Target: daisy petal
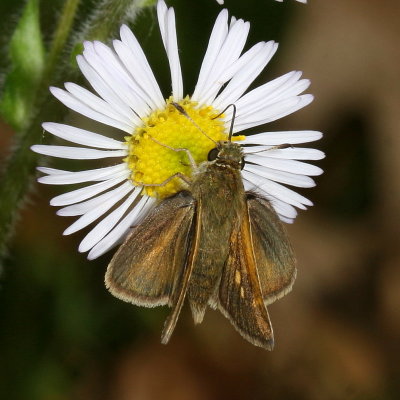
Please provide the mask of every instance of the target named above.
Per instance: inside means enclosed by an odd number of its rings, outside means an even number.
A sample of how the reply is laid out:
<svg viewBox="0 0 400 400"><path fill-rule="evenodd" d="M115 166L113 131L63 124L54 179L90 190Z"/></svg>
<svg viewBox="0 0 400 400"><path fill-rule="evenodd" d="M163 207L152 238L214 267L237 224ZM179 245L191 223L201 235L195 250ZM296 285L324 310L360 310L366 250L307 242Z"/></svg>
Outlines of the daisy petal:
<svg viewBox="0 0 400 400"><path fill-rule="evenodd" d="M117 93L121 100L126 104L141 118L147 115L150 109L145 100L145 95L129 76L110 49L105 50L106 45L101 45L100 42L84 42L84 50L83 55L86 60L92 67L103 79L110 87L114 88L115 93Z"/></svg>
<svg viewBox="0 0 400 400"><path fill-rule="evenodd" d="M114 195L102 202L96 206L91 208L63 232L64 235L68 235L78 231L82 229L90 224L104 214L120 200L125 196L131 191L133 190L133 186L134 185L130 184L130 188L128 185L123 185L119 188L117 188L121 190L115 190Z"/></svg>
<svg viewBox="0 0 400 400"><path fill-rule="evenodd" d="M50 205L55 206L64 206L80 202L90 198L112 187L121 182L127 178L125 170L121 175L111 179L107 180L88 186L69 192L63 194L55 197L50 201Z"/></svg>
<svg viewBox="0 0 400 400"><path fill-rule="evenodd" d="M48 122L42 124L43 129L60 138L74 143L86 146L107 149L125 149L127 148L126 144L105 136L82 129L74 127L67 125L56 123Z"/></svg>
<svg viewBox="0 0 400 400"><path fill-rule="evenodd" d="M70 82L64 83L64 85L68 92L75 97L78 98L85 104L89 107L98 112L129 126L133 132L135 126L133 122L122 113L113 109L108 103L92 93L86 89L81 87L80 86Z"/></svg>
<svg viewBox="0 0 400 400"><path fill-rule="evenodd" d="M322 151L315 149L307 148L291 147L280 149L270 149L274 146L253 146L249 147L244 147L244 154L251 154L256 153L260 156L264 157L285 159L306 160L318 160L322 159L326 156Z"/></svg>
<svg viewBox="0 0 400 400"><path fill-rule="evenodd" d="M160 0L157 5L157 11L160 30L164 46L167 54L171 72L172 94L175 101L180 101L183 97L183 85L181 69L178 50L176 31L175 16L173 7L168 9L164 1Z"/></svg>
<svg viewBox="0 0 400 400"><path fill-rule="evenodd" d="M222 45L218 54L209 73L209 78L207 84L197 96L192 96L193 100L198 101L200 105L207 104L212 104L215 98L222 87L232 76L226 75L226 70L230 68L238 59L244 47L249 31L250 24L241 20L237 20L232 23L223 45Z"/></svg>
<svg viewBox="0 0 400 400"><path fill-rule="evenodd" d="M214 25L209 41L206 53L203 60L199 75L198 81L196 85L195 90L193 94L192 99L196 101L201 98L206 88L212 68L217 57L224 42L228 32L228 12L225 8L219 14Z"/></svg>
<svg viewBox="0 0 400 400"><path fill-rule="evenodd" d="M315 186L315 182L310 177L271 169L266 167L259 166L246 164L244 170L252 172L256 174L274 181L279 182L293 186L307 188Z"/></svg>
<svg viewBox="0 0 400 400"><path fill-rule="evenodd" d="M62 208L57 211L57 215L64 216L73 216L82 215L88 212L112 198L116 198L122 194L124 195L131 190L132 190L132 186L131 182L127 181L115 188L100 195L83 202L75 203L66 207Z"/></svg>
<svg viewBox="0 0 400 400"><path fill-rule="evenodd" d="M40 171L45 173L49 173L49 175L38 178L38 182L46 184L53 184L58 185L80 183L94 181L103 181L115 177L115 175L125 171L129 172L129 171L125 163L114 166L76 172L65 171L55 172L58 170L47 168L41 168Z"/></svg>
<svg viewBox="0 0 400 400"><path fill-rule="evenodd" d="M120 240L126 236L132 226L144 216L150 208L154 205L155 199L143 196L136 206L115 226L113 230L109 233L99 242L92 248L88 255L88 259L91 260L96 258L100 256L109 250L117 244Z"/></svg>
<svg viewBox="0 0 400 400"><path fill-rule="evenodd" d="M121 41L114 41L114 47L121 60L130 74L132 78L136 80L152 99L158 108L163 108L165 105L165 101L154 75L145 55L132 31L126 26L126 25L122 25L120 31ZM115 47L116 42L118 49Z"/></svg>
<svg viewBox="0 0 400 400"><path fill-rule="evenodd" d="M248 162L252 163L273 169L289 172L296 174L300 174L312 176L317 176L322 174L323 170L316 166L306 163L293 160L289 160L273 158L264 157L257 155L246 155L245 159L247 163Z"/></svg>
<svg viewBox="0 0 400 400"><path fill-rule="evenodd" d="M309 86L309 80L302 80L299 88L297 85L302 74L300 71L292 71L252 90L239 99L236 103L238 111L238 116L244 116L266 106L266 105L275 103L279 100L290 97L288 94L295 93L291 96L299 94ZM226 113L227 118L231 119L231 114ZM296 90L293 92L293 87Z"/></svg>
<svg viewBox="0 0 400 400"><path fill-rule="evenodd" d="M127 155L127 150L105 150L107 151L101 150L91 149L76 147L61 146L51 145L35 145L31 147L34 152L45 155L62 158L71 159L97 159L113 157L123 157Z"/></svg>
<svg viewBox="0 0 400 400"><path fill-rule="evenodd" d="M270 145L272 146L286 144L297 144L310 142L318 140L322 137L322 133L317 131L282 131L280 132L266 132L253 135L246 137L242 144L251 144Z"/></svg>
<svg viewBox="0 0 400 400"><path fill-rule="evenodd" d="M294 221L295 220L291 218L287 218L283 216L279 215L280 220L285 223L290 224L292 224Z"/></svg>
<svg viewBox="0 0 400 400"><path fill-rule="evenodd" d="M267 43L260 43L259 45L260 49L254 49L257 45L244 54L240 58L235 64L239 64L238 70L234 72L233 77L226 87L213 102L213 106L221 110L225 109L228 105L236 102L243 94L265 67L272 58L278 47L277 43L271 41Z"/></svg>
<svg viewBox="0 0 400 400"><path fill-rule="evenodd" d="M82 241L79 246L79 251L84 252L88 251L94 246L110 232L115 226L135 200L140 193L143 188L136 188L125 201L122 205L117 208L96 225L85 237Z"/></svg>
<svg viewBox="0 0 400 400"><path fill-rule="evenodd" d="M77 112L91 119L102 123L122 130L128 133L132 132L131 126L116 120L100 113L94 110L85 104L80 100L66 91L55 87L51 87L50 90L53 95L61 102L66 106L72 110Z"/></svg>
<svg viewBox="0 0 400 400"><path fill-rule="evenodd" d="M275 210L279 215L289 219L293 219L297 216L297 212L295 208L285 202L278 200L274 198L271 198L270 201Z"/></svg>
<svg viewBox="0 0 400 400"><path fill-rule="evenodd" d="M247 190L252 190L256 189L264 192L264 195L271 196L275 197L275 198L286 202L298 208L306 209L306 206L311 206L314 204L312 202L303 196L292 190L278 183L272 181L268 179L247 171L243 170L242 174L246 181L250 183Z"/></svg>
<svg viewBox="0 0 400 400"><path fill-rule="evenodd" d="M120 96L116 93L114 88L107 84L101 76L97 72L85 59L82 55L77 55L77 61L78 65L81 71L93 88L112 108L119 111L125 115L131 122L137 126L141 124L141 120L123 100L121 100Z"/></svg>
<svg viewBox="0 0 400 400"><path fill-rule="evenodd" d="M239 132L243 130L268 123L284 117L310 104L313 100L313 95L302 95L283 100L276 103L256 112L249 114L244 117L237 117L237 123L234 127L234 133Z"/></svg>
<svg viewBox="0 0 400 400"><path fill-rule="evenodd" d="M48 175L59 175L67 173L71 172L70 171L62 170L46 167L37 167L37 170L40 172L44 173Z"/></svg>

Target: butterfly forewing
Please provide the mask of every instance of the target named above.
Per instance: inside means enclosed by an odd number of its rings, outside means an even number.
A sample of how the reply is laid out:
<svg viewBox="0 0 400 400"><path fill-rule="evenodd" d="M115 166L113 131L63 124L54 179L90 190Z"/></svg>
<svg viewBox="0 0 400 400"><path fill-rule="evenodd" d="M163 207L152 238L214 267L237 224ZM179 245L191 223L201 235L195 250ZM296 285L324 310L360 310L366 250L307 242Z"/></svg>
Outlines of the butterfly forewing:
<svg viewBox="0 0 400 400"><path fill-rule="evenodd" d="M283 225L268 200L254 193L247 193L247 201L252 234L253 244L255 257L257 261L257 267L260 284L265 304L269 304L280 298L290 291L294 282L296 275L296 264L292 248L288 239Z"/></svg>
<svg viewBox="0 0 400 400"><path fill-rule="evenodd" d="M181 192L176 195L161 202L145 219L141 224L133 228L131 233L112 259L108 267L105 279L107 287L113 295L125 301L138 305L151 307L160 305L171 304L173 299L173 295L178 289L190 248L190 238L193 227L193 218L195 210L194 201L189 192Z"/></svg>
<svg viewBox="0 0 400 400"><path fill-rule="evenodd" d="M252 243L249 219L246 203L244 204L245 212L243 212L241 220L237 220L237 226L232 230L229 254L224 268L222 274L219 291L219 307L222 313L229 318L229 319L242 336L254 344L270 350L273 348L273 332L268 313L263 300Z"/></svg>

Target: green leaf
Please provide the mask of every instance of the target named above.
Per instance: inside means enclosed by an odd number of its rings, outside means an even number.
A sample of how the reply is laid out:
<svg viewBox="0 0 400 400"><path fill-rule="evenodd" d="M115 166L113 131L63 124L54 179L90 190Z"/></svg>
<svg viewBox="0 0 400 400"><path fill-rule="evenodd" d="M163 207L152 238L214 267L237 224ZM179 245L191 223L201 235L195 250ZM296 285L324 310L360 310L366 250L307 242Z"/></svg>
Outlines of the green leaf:
<svg viewBox="0 0 400 400"><path fill-rule="evenodd" d="M39 12L39 0L28 0L11 40L9 50L9 56L11 63L11 67L6 77L4 87L4 92L0 104L0 111L6 121L18 131L22 130L28 125L33 113L33 105L35 98L37 88L41 80L45 64L45 51L42 37L40 29Z"/></svg>

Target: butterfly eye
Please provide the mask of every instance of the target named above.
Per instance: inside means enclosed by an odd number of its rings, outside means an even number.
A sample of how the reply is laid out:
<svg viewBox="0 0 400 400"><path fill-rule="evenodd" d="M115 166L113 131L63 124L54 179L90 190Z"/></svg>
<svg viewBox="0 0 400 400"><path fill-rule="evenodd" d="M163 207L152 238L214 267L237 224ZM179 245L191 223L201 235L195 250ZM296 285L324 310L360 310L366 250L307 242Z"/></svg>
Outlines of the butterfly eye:
<svg viewBox="0 0 400 400"><path fill-rule="evenodd" d="M241 159L240 166L242 171L245 165L245 160L243 156Z"/></svg>
<svg viewBox="0 0 400 400"><path fill-rule="evenodd" d="M212 161L216 160L218 155L219 151L217 148L213 148L213 150L212 148L208 154L208 161Z"/></svg>

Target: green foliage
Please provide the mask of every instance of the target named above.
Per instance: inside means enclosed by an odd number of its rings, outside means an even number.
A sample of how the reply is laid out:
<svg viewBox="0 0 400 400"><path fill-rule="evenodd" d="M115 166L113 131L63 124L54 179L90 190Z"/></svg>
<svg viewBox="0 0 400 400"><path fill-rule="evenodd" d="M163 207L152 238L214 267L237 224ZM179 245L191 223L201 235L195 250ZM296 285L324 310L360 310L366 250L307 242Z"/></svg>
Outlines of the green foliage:
<svg viewBox="0 0 400 400"><path fill-rule="evenodd" d="M9 55L11 63L11 69L6 77L3 96L0 103L0 110L4 118L18 131L25 128L29 124L32 113L32 106L35 100L36 90L41 81L42 76L45 65L45 51L40 28L39 17L39 4L38 0L29 0L19 21L12 37L9 49Z"/></svg>
<svg viewBox="0 0 400 400"><path fill-rule="evenodd" d="M155 5L157 2L157 0L142 0L142 2L140 4L141 7L146 7Z"/></svg>

